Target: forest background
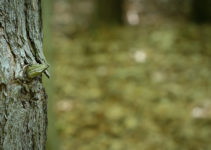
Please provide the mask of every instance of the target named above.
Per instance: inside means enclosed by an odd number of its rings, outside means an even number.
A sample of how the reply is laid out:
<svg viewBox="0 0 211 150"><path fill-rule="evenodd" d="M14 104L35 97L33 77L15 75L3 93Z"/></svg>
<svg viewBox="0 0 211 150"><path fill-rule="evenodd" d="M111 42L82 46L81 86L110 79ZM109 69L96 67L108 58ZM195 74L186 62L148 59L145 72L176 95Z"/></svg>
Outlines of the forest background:
<svg viewBox="0 0 211 150"><path fill-rule="evenodd" d="M48 128L48 150L156 150L206 150L211 149L211 77L211 41L211 28L210 24L211 18L211 0L205 0L90 0L43 0L44 39L45 53L51 66L50 71L52 75L51 79L45 81L49 97L48 108L49 123Z"/></svg>

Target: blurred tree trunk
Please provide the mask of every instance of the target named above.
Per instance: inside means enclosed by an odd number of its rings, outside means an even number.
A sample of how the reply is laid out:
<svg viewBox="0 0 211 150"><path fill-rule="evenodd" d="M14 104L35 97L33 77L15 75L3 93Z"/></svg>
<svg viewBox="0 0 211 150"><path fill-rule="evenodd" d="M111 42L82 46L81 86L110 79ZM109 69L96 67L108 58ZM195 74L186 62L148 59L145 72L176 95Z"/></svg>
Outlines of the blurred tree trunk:
<svg viewBox="0 0 211 150"><path fill-rule="evenodd" d="M25 74L24 69L27 64L46 63L43 53L42 44L42 29L41 6L41 0L0 0L0 150L45 150L46 140L47 118L47 96L44 88L42 84L42 79L40 75L29 81L26 81L22 74Z"/></svg>
<svg viewBox="0 0 211 150"><path fill-rule="evenodd" d="M211 22L211 0L193 0L192 7L192 14L194 21L198 22L199 23Z"/></svg>
<svg viewBox="0 0 211 150"><path fill-rule="evenodd" d="M55 56L55 52L52 36L53 38L52 27L52 9L54 1L55 0L43 0L42 2L43 12L42 10L43 16L43 31L44 35L43 44L45 51L47 54L48 62L49 62L51 67L49 68L51 73L51 77L54 78L54 73L52 69L54 65L54 63L56 59L54 56ZM48 133L47 146L47 150L59 150L60 143L56 127L55 121L56 119L54 111L55 105L55 98L54 98L56 90L55 89L54 82L52 82L49 80L44 80L44 83L46 86L47 93L49 94L48 109L48 128L47 135Z"/></svg>
<svg viewBox="0 0 211 150"><path fill-rule="evenodd" d="M124 0L95 0L96 9L96 13L97 19L96 21L100 24L123 24L124 22Z"/></svg>

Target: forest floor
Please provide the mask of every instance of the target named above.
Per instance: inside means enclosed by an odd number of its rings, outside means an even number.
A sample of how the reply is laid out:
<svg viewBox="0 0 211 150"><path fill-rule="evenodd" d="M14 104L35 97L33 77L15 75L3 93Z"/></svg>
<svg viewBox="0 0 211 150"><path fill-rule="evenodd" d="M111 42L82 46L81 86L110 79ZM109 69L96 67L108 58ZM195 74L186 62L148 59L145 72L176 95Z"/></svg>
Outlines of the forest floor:
<svg viewBox="0 0 211 150"><path fill-rule="evenodd" d="M174 150L206 150L211 149L211 79L211 27L207 25L203 25L166 23L161 25L141 25L137 27L106 27L77 34L70 38L70 37L60 35L54 37L55 53L55 85L56 113L57 117L56 126L61 140L62 150Z"/></svg>

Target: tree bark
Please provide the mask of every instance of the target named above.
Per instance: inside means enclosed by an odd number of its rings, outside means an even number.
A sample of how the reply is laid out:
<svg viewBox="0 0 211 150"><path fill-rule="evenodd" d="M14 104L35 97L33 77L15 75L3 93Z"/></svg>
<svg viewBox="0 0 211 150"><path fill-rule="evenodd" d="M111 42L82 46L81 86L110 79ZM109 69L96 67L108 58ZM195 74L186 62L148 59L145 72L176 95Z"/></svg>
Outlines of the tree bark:
<svg viewBox="0 0 211 150"><path fill-rule="evenodd" d="M46 63L42 47L42 29L41 6L41 0L0 0L0 150L44 150L46 142L47 114L47 96L42 84L42 79L41 75L31 80L27 81L23 78L24 68L29 64L42 63Z"/></svg>

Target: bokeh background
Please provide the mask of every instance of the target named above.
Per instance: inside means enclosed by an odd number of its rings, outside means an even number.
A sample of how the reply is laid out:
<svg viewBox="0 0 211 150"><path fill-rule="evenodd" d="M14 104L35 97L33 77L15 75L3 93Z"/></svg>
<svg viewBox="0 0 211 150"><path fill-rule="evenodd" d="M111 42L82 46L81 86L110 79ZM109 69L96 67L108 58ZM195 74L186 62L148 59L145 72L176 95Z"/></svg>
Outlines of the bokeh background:
<svg viewBox="0 0 211 150"><path fill-rule="evenodd" d="M49 118L48 137L48 150L211 150L211 144L211 24L211 0L205 0L43 0L44 42L44 50L50 65L51 80L44 78L49 97L48 114Z"/></svg>

